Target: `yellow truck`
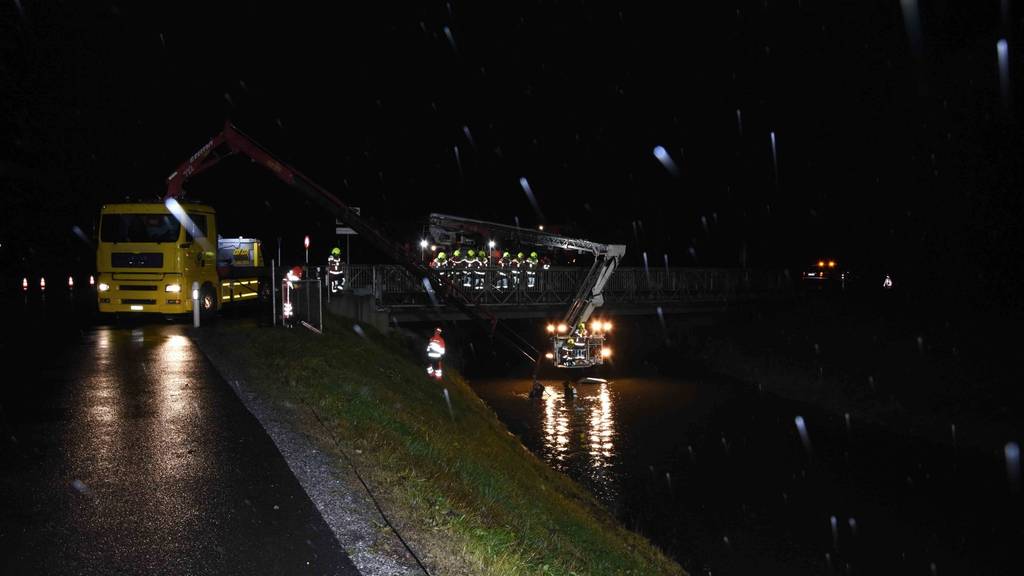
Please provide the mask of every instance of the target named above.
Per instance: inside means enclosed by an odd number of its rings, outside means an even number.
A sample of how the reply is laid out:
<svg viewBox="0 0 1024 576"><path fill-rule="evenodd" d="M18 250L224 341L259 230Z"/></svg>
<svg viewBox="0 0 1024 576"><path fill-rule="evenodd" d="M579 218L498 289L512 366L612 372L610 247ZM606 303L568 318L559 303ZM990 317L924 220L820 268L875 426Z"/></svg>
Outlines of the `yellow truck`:
<svg viewBox="0 0 1024 576"><path fill-rule="evenodd" d="M215 209L205 204L173 201L169 202L107 204L102 206L97 253L97 294L100 313L152 313L168 315L184 314L193 312L192 287L197 282L200 314L210 316L223 304L260 299L262 285L267 290L270 285L263 281L264 267L260 241L252 238L219 238Z"/></svg>

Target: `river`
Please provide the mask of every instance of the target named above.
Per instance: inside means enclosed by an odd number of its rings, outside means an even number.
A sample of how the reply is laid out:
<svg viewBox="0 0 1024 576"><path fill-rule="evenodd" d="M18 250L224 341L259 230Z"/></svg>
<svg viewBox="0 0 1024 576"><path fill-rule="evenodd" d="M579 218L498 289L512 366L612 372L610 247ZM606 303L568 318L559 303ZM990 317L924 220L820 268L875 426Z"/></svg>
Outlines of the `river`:
<svg viewBox="0 0 1024 576"><path fill-rule="evenodd" d="M894 435L842 416L828 416L808 406L778 399L722 378L707 375L690 377L624 377L601 383L577 383L575 396L567 398L561 381L546 380L543 399L529 400L530 379L478 379L472 385L514 434L541 459L589 488L626 526L646 535L693 574L886 574L1000 574L1018 563L1015 545L1021 541L1021 499L1009 489L1002 463L990 454L970 453ZM796 417L804 423L802 436Z"/></svg>

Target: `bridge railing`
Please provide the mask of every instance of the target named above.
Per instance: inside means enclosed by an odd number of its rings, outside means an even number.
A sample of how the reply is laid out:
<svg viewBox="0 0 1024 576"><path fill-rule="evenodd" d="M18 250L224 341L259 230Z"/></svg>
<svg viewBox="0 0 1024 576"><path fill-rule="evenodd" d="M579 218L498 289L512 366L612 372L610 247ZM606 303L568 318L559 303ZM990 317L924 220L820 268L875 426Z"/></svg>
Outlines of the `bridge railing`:
<svg viewBox="0 0 1024 576"><path fill-rule="evenodd" d="M693 268L648 269L624 267L616 270L604 290L605 302L622 304L666 302L712 302L758 297L787 290L792 285L782 271L714 268L705 269ZM555 267L530 271L523 269L517 271L491 267L472 269L445 270L444 275L451 280L450 290L460 292L468 302L491 306L556 305L571 303L588 270L581 267ZM346 289L373 294L378 306L391 307L432 305L431 297L425 293L422 279L413 278L404 268L394 265L356 265L349 268ZM435 294L439 304L444 304L445 293Z"/></svg>

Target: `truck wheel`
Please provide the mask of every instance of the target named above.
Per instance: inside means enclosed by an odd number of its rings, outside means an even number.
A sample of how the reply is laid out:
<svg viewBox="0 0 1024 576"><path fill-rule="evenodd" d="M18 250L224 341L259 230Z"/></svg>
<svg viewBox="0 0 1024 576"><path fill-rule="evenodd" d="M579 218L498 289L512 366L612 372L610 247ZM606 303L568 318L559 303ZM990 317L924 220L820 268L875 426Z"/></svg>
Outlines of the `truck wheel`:
<svg viewBox="0 0 1024 576"><path fill-rule="evenodd" d="M206 284L201 288L199 298L200 314L202 321L209 321L215 314L217 307L217 301L216 292L210 284Z"/></svg>

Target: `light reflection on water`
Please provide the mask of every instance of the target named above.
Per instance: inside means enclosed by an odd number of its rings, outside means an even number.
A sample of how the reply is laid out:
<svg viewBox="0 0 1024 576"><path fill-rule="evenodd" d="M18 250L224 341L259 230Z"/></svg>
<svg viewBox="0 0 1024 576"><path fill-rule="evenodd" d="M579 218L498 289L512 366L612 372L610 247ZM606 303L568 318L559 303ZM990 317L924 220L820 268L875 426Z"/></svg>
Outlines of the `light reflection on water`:
<svg viewBox="0 0 1024 576"><path fill-rule="evenodd" d="M505 381L499 385L504 389L499 395L517 415L518 420L527 428L522 438L541 458L554 468L580 480L607 504L614 504L619 492L618 480L612 469L619 463L619 450L615 419L616 394L609 383L576 385L576 397L566 396L561 382L545 381L545 393L541 400L529 400L526 393L510 390L513 386L519 391L529 386L520 381ZM502 403L497 397L488 399Z"/></svg>
<svg viewBox="0 0 1024 576"><path fill-rule="evenodd" d="M530 399L528 395L532 380L499 378L473 380L473 388L496 412L499 417L526 446L550 466L580 482L612 510L617 510L629 500L636 484L648 475L650 466L664 468L676 457L680 446L687 446L685 428L691 420L704 418L719 395L715 387L704 387L704 392L698 395L698 382L651 378L624 378L611 381L575 384L576 396L566 396L562 381L550 380L542 381L545 391L542 399Z"/></svg>

